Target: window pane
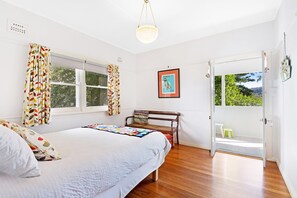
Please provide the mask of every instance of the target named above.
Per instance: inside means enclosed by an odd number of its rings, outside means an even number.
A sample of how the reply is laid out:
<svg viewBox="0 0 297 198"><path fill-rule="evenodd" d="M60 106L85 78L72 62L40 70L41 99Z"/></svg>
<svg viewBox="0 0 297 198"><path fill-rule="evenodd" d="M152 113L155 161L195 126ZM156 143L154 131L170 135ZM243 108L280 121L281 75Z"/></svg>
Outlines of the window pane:
<svg viewBox="0 0 297 198"><path fill-rule="evenodd" d="M54 66L55 67L51 67L51 81L54 82L59 82L75 84L76 82L76 78L75 69L71 69L62 67L58 67Z"/></svg>
<svg viewBox="0 0 297 198"><path fill-rule="evenodd" d="M217 106L221 106L222 104L222 76L215 76L215 105Z"/></svg>
<svg viewBox="0 0 297 198"><path fill-rule="evenodd" d="M103 106L107 105L107 89L94 88L88 87L87 88L87 106Z"/></svg>
<svg viewBox="0 0 297 198"><path fill-rule="evenodd" d="M85 73L86 83L87 85L98 86L98 85L103 86L107 86L107 75L105 75L97 73L86 71Z"/></svg>
<svg viewBox="0 0 297 198"><path fill-rule="evenodd" d="M255 73L234 74L225 76L225 93L226 105L229 106L261 106L262 104L262 72L253 72Z"/></svg>
<svg viewBox="0 0 297 198"><path fill-rule="evenodd" d="M76 107L76 88L75 86L57 85L53 85L52 83L51 88L51 107L54 108L74 107Z"/></svg>

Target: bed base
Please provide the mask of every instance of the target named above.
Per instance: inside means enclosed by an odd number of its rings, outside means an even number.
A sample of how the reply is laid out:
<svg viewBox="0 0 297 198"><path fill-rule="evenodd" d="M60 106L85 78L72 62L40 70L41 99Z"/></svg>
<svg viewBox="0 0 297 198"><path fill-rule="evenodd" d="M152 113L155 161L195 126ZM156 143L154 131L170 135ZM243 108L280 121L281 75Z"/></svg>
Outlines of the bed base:
<svg viewBox="0 0 297 198"><path fill-rule="evenodd" d="M156 169L156 170L152 172L152 179L155 183L157 181L159 176L158 175L159 171L158 173L158 169Z"/></svg>

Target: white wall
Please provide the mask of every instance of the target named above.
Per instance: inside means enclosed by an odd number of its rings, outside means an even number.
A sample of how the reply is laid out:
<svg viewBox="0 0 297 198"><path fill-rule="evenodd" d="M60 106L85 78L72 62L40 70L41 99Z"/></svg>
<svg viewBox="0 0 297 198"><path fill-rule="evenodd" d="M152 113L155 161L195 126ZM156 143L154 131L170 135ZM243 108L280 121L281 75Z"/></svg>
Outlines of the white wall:
<svg viewBox="0 0 297 198"><path fill-rule="evenodd" d="M263 132L263 124L259 121L262 117L262 107L254 107L234 106L216 106L215 109L215 122L218 123L224 124L224 128L230 128L233 130L234 136L246 137L257 138L262 139L263 135L262 130Z"/></svg>
<svg viewBox="0 0 297 198"><path fill-rule="evenodd" d="M297 96L297 75L296 71L297 65L297 12L297 0L284 0L278 15L276 23L276 34L277 48L274 54L274 62L275 66L273 69L273 80L272 87L274 95L273 96L273 124L274 122L273 132L277 137L275 141L277 158L278 164L288 187L292 197L297 197L297 169L296 171L297 163L297 128L296 124ZM283 32L286 32L287 36L287 54L291 57L293 69L292 78L285 82L281 82L280 75L280 63L283 58Z"/></svg>
<svg viewBox="0 0 297 198"><path fill-rule="evenodd" d="M254 52L261 52L261 50L272 49L274 45L273 42L274 37L271 33L275 24L271 22L258 25L205 38L173 46L138 55L137 58L137 108L168 110L178 111L182 113L181 120L180 142L187 145L191 145L204 148L210 148L210 124L209 120L210 108L210 90L209 79L205 77L208 70L208 66L207 61L211 59ZM157 71L167 69L167 65L171 68L180 68L181 97L178 99L158 99L157 88Z"/></svg>
<svg viewBox="0 0 297 198"><path fill-rule="evenodd" d="M0 58L1 56L0 73L1 96L0 103L0 118L7 118L19 122L22 112L23 89L25 80L25 75L28 53L28 43L35 42L44 45L49 46L53 52L63 53L76 57L90 59L105 64L116 64L120 66L121 94L121 107L122 115L111 117L107 116L106 112L99 112L95 113L57 116L52 116L52 121L50 125L46 125L34 128L40 132L47 132L76 127L90 123L107 123L124 124L124 117L131 114L136 105L135 94L135 81L133 77L135 76L135 55L129 53L125 51L90 37L52 21L33 14L21 9L0 1ZM26 37L20 36L17 34L8 32L6 28L8 19L27 25L29 33ZM117 62L117 57L122 57L123 63Z"/></svg>

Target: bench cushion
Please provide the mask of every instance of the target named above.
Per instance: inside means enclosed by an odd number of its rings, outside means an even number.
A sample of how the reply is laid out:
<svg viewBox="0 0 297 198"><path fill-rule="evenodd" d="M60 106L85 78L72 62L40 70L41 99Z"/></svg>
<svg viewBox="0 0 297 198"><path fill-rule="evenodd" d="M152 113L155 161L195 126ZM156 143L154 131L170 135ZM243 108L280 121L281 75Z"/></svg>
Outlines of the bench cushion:
<svg viewBox="0 0 297 198"><path fill-rule="evenodd" d="M135 110L134 113L134 123L139 124L148 124L148 119L149 111L141 110Z"/></svg>

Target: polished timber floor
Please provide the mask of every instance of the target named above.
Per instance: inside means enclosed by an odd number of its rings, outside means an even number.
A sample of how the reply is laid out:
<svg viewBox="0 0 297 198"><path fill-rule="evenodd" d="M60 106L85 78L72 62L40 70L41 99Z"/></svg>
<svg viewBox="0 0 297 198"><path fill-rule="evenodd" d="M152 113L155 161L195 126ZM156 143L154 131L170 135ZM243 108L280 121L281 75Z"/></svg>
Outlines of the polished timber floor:
<svg viewBox="0 0 297 198"><path fill-rule="evenodd" d="M289 193L276 164L268 161L265 169L262 168L262 162L260 159L236 155L225 153L217 152L214 158L210 157L209 151L201 149L179 145L174 147L167 156L166 161L159 170L159 180L156 182L152 182L150 177L146 178L127 195L127 198L176 198L212 197L221 198L255 198L262 197L273 198L290 197Z"/></svg>

